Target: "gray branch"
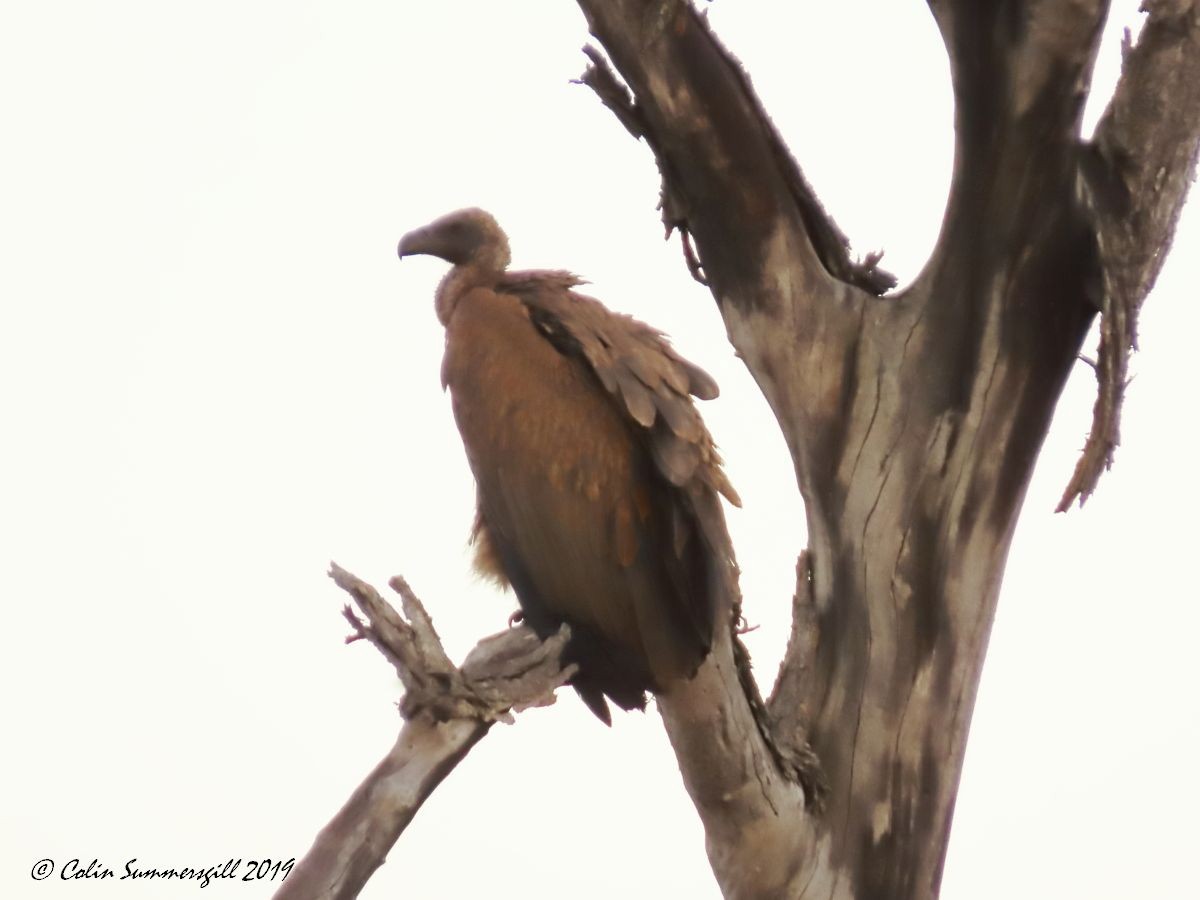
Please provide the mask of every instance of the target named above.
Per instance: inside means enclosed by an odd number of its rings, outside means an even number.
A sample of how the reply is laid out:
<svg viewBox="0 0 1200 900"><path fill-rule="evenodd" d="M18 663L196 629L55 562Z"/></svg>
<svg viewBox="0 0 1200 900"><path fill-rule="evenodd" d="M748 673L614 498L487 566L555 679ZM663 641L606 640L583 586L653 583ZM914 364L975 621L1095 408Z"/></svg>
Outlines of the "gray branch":
<svg viewBox="0 0 1200 900"><path fill-rule="evenodd" d="M1131 352L1137 348L1137 317L1168 253L1177 222L1195 175L1200 145L1200 4L1194 0L1164 0L1143 4L1149 14L1135 46L1126 33L1122 76L1080 166L1080 189L1094 217L1103 272L1101 333L1096 369L1098 392L1090 435L1058 508L1062 512L1078 497L1082 504L1094 489L1102 472L1110 467L1119 438L1119 423Z"/></svg>
<svg viewBox="0 0 1200 900"><path fill-rule="evenodd" d="M560 656L570 634L566 626L544 643L523 625L483 639L472 651L461 668L455 667L446 655L427 612L402 577L389 582L401 597L403 617L374 588L333 563L329 576L351 596L366 620L362 621L347 607L344 612L356 631L350 640L367 639L394 665L407 692L399 705L405 720L395 744L318 836L313 845L275 895L276 900L345 900L356 897L427 798L496 721L511 721L511 712L554 702L554 691L574 674L575 666L562 667Z"/></svg>

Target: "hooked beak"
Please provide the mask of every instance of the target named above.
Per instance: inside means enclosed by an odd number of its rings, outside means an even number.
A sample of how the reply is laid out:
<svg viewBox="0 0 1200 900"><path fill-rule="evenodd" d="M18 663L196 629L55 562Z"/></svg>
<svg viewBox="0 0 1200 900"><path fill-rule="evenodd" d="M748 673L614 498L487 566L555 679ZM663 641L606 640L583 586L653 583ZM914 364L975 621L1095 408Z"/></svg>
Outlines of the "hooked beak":
<svg viewBox="0 0 1200 900"><path fill-rule="evenodd" d="M398 256L402 259L407 256L417 255L429 252L428 247L429 238L428 229L423 227L406 233L400 240L397 247Z"/></svg>

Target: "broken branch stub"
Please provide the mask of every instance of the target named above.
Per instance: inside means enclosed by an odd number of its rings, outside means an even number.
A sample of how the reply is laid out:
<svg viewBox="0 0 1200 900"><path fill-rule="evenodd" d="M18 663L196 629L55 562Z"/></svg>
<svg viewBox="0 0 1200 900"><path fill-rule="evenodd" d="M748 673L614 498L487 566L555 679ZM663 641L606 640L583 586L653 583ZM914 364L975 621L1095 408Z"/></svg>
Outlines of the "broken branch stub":
<svg viewBox="0 0 1200 900"><path fill-rule="evenodd" d="M393 664L406 691L399 708L406 719L427 715L434 723L469 718L489 723L511 720L511 711L554 703L554 690L567 682L577 669L562 664L562 652L570 634L567 626L543 642L527 627L512 628L481 640L460 668L454 665L445 651L428 612L402 576L393 577L388 583L400 596L403 615L387 602L374 587L334 563L328 574L352 599L367 621L355 624L359 636L368 640Z"/></svg>

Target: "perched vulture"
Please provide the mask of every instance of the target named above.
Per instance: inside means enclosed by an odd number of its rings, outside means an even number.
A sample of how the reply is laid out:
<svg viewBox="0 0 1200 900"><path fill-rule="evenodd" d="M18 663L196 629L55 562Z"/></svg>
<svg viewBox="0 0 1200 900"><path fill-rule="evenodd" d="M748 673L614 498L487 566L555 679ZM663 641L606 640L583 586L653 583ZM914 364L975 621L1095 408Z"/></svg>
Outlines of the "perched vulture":
<svg viewBox="0 0 1200 900"><path fill-rule="evenodd" d="M605 696L624 709L645 708L645 691L663 691L674 681L691 677L709 650L716 622L728 623L734 610L733 556L717 492L740 506L692 398L716 398L718 387L705 372L677 355L660 332L572 290L583 281L563 271L507 271L510 256L507 238L491 215L476 208L451 213L401 238L399 257L428 253L454 264L437 289L434 307L447 332L442 376L477 484L476 569L516 592L525 622L544 638L568 622L572 634L565 656L580 667L571 684L601 720L611 722Z"/></svg>

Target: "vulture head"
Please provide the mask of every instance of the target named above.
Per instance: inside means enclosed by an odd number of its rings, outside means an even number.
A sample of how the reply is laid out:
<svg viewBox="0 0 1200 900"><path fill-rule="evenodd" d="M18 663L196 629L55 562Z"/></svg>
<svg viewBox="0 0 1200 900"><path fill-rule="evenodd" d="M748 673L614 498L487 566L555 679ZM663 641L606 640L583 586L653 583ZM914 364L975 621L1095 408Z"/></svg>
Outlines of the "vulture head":
<svg viewBox="0 0 1200 900"><path fill-rule="evenodd" d="M438 257L457 266L468 266L489 272L500 273L507 267L511 259L507 237L493 217L482 209L468 208L451 212L422 227L405 234L398 243L399 258L415 255L429 255Z"/></svg>

